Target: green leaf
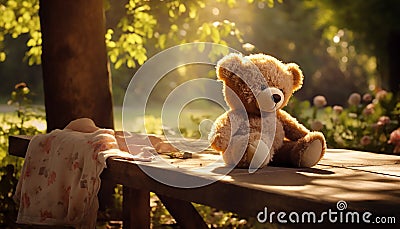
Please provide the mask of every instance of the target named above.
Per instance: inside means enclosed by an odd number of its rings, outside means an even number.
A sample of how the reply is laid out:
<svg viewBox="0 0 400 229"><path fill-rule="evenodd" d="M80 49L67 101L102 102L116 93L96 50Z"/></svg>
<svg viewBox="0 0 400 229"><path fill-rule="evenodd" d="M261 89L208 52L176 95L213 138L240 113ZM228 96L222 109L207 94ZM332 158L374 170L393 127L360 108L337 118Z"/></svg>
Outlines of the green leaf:
<svg viewBox="0 0 400 229"><path fill-rule="evenodd" d="M170 28L172 32L176 32L178 30L178 26L175 24L173 24L173 26L172 24Z"/></svg>
<svg viewBox="0 0 400 229"><path fill-rule="evenodd" d="M211 33L211 29L209 25L210 24L204 23L201 28L202 28L202 29L206 35L210 35Z"/></svg>
<svg viewBox="0 0 400 229"><path fill-rule="evenodd" d="M127 67L132 68L133 68L137 65L135 63L132 59L128 59L127 62Z"/></svg>
<svg viewBox="0 0 400 229"><path fill-rule="evenodd" d="M197 8L193 6L190 6L189 9L189 18L194 19L197 15Z"/></svg>
<svg viewBox="0 0 400 229"><path fill-rule="evenodd" d="M220 40L220 34L218 29L214 27L211 27L211 40L212 38L213 42L218 43Z"/></svg>
<svg viewBox="0 0 400 229"><path fill-rule="evenodd" d="M186 12L186 8L184 4L180 4L179 7L179 13L181 14L185 12Z"/></svg>
<svg viewBox="0 0 400 229"><path fill-rule="evenodd" d="M133 33L129 35L128 40L131 43L142 44L143 42L143 41L142 37L134 33Z"/></svg>
<svg viewBox="0 0 400 229"><path fill-rule="evenodd" d="M161 34L163 35L160 35L158 39L158 43L160 48L163 49L165 48L166 38L167 37L166 34Z"/></svg>
<svg viewBox="0 0 400 229"><path fill-rule="evenodd" d="M119 59L115 64L115 66L114 64L115 69L119 69L123 63L124 62L123 59Z"/></svg>
<svg viewBox="0 0 400 229"><path fill-rule="evenodd" d="M27 43L27 46L30 47L36 46L36 41L33 39L29 39Z"/></svg>
<svg viewBox="0 0 400 229"><path fill-rule="evenodd" d="M0 62L4 62L6 58L6 53L4 52L0 52Z"/></svg>
<svg viewBox="0 0 400 229"><path fill-rule="evenodd" d="M116 43L113 41L109 41L108 43L107 41L107 46L110 48L115 48L116 47Z"/></svg>
<svg viewBox="0 0 400 229"><path fill-rule="evenodd" d="M168 12L170 17L173 18L175 17L175 15L174 11L170 9Z"/></svg>
<svg viewBox="0 0 400 229"><path fill-rule="evenodd" d="M146 52L143 48L141 51L137 53L136 58L139 64L142 65L147 59L147 57L145 53Z"/></svg>
<svg viewBox="0 0 400 229"><path fill-rule="evenodd" d="M198 50L199 52L203 52L205 49L205 43L199 43L198 46Z"/></svg>
<svg viewBox="0 0 400 229"><path fill-rule="evenodd" d="M109 54L110 58L110 60L113 64L114 63L117 61L117 56L112 54Z"/></svg>
<svg viewBox="0 0 400 229"><path fill-rule="evenodd" d="M227 2L228 6L232 8L233 7L236 5L236 0L227 0Z"/></svg>

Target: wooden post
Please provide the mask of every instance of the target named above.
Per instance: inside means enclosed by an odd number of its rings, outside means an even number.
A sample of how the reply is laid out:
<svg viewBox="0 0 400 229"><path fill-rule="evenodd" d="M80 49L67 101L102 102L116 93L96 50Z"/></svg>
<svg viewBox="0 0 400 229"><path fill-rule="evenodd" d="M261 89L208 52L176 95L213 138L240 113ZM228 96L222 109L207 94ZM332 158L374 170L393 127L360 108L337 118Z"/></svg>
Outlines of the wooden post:
<svg viewBox="0 0 400 229"><path fill-rule="evenodd" d="M111 98L110 80L105 42L105 29L103 0L77 0L73 1L57 0L41 0L39 11L42 35L42 44L43 50L42 59L47 126L48 131L58 128L63 128L72 120L81 117L92 118L99 127L113 128L112 97Z"/></svg>
<svg viewBox="0 0 400 229"><path fill-rule="evenodd" d="M142 229L146 228L150 228L150 191L143 190L139 190L131 188L124 186L123 189L123 229L129 229L138 228Z"/></svg>
<svg viewBox="0 0 400 229"><path fill-rule="evenodd" d="M41 0L39 12L42 36L42 61L47 127L48 132L57 128L62 129L72 120L82 117L92 118L97 125L104 128L113 128L113 111L109 72L105 42L105 29L103 0ZM101 210L111 205L113 189L113 185L104 180L99 194Z"/></svg>

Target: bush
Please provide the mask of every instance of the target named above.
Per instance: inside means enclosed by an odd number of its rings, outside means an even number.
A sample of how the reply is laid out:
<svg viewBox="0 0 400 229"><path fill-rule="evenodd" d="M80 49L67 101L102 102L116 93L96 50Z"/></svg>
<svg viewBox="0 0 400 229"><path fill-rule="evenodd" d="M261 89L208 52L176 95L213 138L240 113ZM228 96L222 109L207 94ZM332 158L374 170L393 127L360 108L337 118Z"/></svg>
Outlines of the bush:
<svg viewBox="0 0 400 229"><path fill-rule="evenodd" d="M24 82L16 85L14 90L11 94L11 98L8 102L8 106L15 106L15 111L8 114L3 114L0 129L0 173L1 177L0 182L0 227L14 225L16 219L18 207L14 202L12 198L16 187L20 171L23 163L23 159L17 157L11 156L7 154L8 146L8 137L11 135L34 135L40 133L45 130L38 130L37 124L44 126L44 112L38 108L31 106L31 91Z"/></svg>
<svg viewBox="0 0 400 229"><path fill-rule="evenodd" d="M330 106L326 106L327 102L325 97L320 95L315 97L312 104L308 101L299 101L293 96L285 110L294 116L307 127L310 129L323 132L327 141L328 147L335 148L342 148L351 149L381 153L396 154L400 153L400 130L399 126L400 118L400 102L399 97L390 92L384 90L380 90L376 92L367 93L362 96L358 93L354 93L350 95L347 102L349 106L343 107L338 105Z"/></svg>

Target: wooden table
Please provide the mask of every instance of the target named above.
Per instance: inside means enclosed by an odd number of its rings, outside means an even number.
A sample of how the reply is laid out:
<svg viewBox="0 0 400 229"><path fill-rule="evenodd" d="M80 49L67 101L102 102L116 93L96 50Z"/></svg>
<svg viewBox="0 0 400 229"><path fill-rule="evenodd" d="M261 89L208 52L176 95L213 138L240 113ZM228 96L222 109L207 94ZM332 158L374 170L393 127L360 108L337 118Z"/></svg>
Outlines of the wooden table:
<svg viewBox="0 0 400 229"><path fill-rule="evenodd" d="M148 162L138 162L117 158L108 158L107 166L102 175L102 179L109 179L124 186L124 228L138 228L149 227L150 221L149 192L155 192L178 223L184 228L205 228L206 226L190 202L208 205L218 209L231 211L243 216L264 217L263 213L266 209L269 215L273 210L276 214L272 222L278 222L277 216L278 212L296 212L300 215L304 212L314 212L318 220L323 212L333 211L338 212L358 212L360 216L365 212L369 212L373 215L369 219L374 222L376 216L385 217L386 221L395 219L397 224L400 222L400 156L336 149L328 149L322 161L312 168L296 168L266 167L250 174L246 169L234 169L227 175L221 178L221 171L225 171L223 162L211 172L204 173L191 171L196 167L201 167L214 162L219 156L210 151L194 154L192 159L171 159L165 155L161 156L163 160ZM194 182L212 181L207 185L195 188L185 188L169 186L155 180L144 172L142 168L169 178ZM23 156L30 138L16 137L10 137L10 154ZM337 205L338 201L345 201L346 206L345 210L339 209ZM323 223L329 227L333 225L326 217ZM167 167L166 162L174 166L172 169ZM341 224L341 226L355 226L350 224Z"/></svg>

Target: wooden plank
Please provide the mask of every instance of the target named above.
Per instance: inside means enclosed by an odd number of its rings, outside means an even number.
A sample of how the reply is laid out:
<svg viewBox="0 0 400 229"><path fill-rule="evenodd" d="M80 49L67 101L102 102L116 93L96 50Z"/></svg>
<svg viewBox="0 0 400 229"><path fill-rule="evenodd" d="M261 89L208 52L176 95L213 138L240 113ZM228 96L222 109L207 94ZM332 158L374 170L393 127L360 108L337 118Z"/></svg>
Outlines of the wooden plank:
<svg viewBox="0 0 400 229"><path fill-rule="evenodd" d="M150 192L146 190L141 190L124 186L123 189L123 229L146 228L150 228Z"/></svg>
<svg viewBox="0 0 400 229"><path fill-rule="evenodd" d="M328 149L322 160L317 164L324 165L343 167L366 166L390 165L400 165L400 156L396 155L392 155L375 153L359 151L348 150L344 149Z"/></svg>
<svg viewBox="0 0 400 229"><path fill-rule="evenodd" d="M365 171L374 173L379 174L395 176L400 177L400 165L395 166L391 165L382 165L378 166L360 166L348 167L352 169Z"/></svg>
<svg viewBox="0 0 400 229"><path fill-rule="evenodd" d="M108 168L103 175L108 178L117 180L124 185L140 188L146 188L158 194L167 195L184 200L209 205L224 210L233 211L245 216L254 216L265 207L275 211L309 211L322 212L335 207L338 200L345 200L348 204L348 210L363 211L369 210L384 215L400 217L400 211L394 211L400 203L400 178L341 168L326 166L319 166L309 169L303 169L267 167L253 174L249 174L242 170L235 170L223 179L203 187L183 189L169 186L156 181L146 175L136 163L114 158L108 160ZM187 174L183 175L176 171L162 170L165 176L173 176L178 177L191 176ZM198 176L192 176L192 179L205 179ZM149 162L147 166L155 165ZM241 201L236 201L239 196Z"/></svg>
<svg viewBox="0 0 400 229"><path fill-rule="evenodd" d="M204 229L209 227L207 225L192 204L190 202L184 201L174 198L169 197L164 195L158 195L160 194L157 195L167 209L169 213L173 216L176 221L181 228L193 228Z"/></svg>
<svg viewBox="0 0 400 229"><path fill-rule="evenodd" d="M223 168L223 163L210 173L189 172L179 168L199 167L203 161L215 160L215 154L210 154L210 160L206 160L206 154L186 160L176 159L163 159L177 167L173 170L156 162L133 162L118 158L108 158L107 163L108 168L102 173L102 178L110 179L127 187L152 191L158 194L185 201L198 203L212 206L218 209L232 211L244 216L256 216L258 212L267 207L272 211L306 211L323 212L329 209L336 209L336 203L341 200L347 201L348 210L361 212L366 211L383 216L391 216L400 217L399 207L400 203L400 177L396 174L399 170L399 156L344 150L336 150L328 149L324 159L316 166L312 168L298 168L266 167L250 175L247 170L235 169L221 179L216 181ZM165 177L187 182L200 181L215 181L211 184L196 188L181 188L170 186L155 180L145 173L142 168L149 169Z"/></svg>

